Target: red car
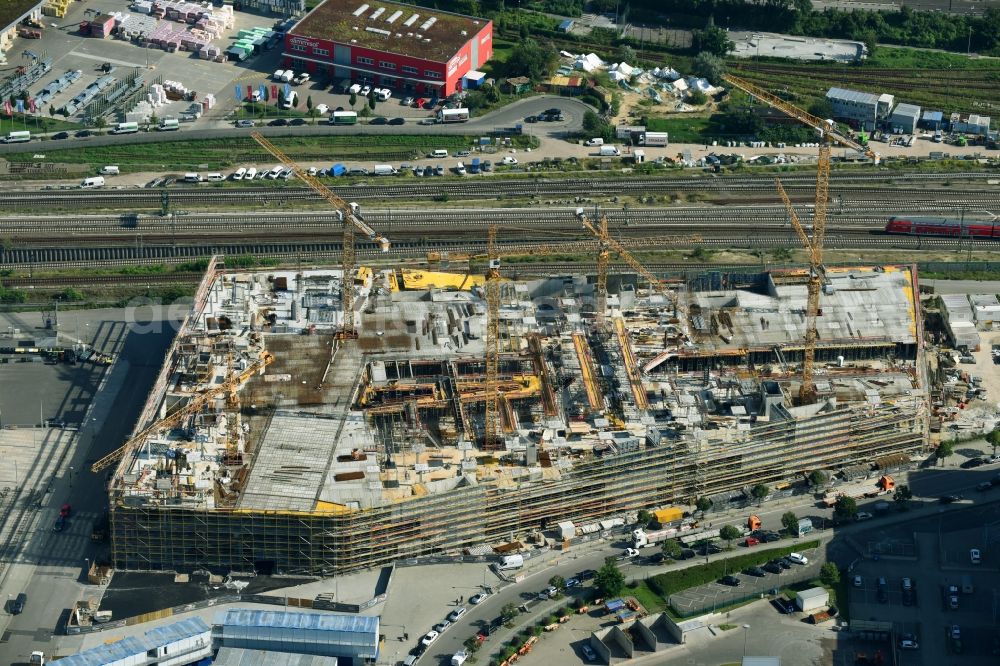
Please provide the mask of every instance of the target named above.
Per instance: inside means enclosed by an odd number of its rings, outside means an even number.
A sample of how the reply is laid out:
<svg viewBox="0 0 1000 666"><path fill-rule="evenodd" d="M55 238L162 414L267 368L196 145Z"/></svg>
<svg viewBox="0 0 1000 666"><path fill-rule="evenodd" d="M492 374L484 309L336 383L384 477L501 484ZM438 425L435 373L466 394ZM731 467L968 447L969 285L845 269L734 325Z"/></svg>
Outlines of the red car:
<svg viewBox="0 0 1000 666"><path fill-rule="evenodd" d="M414 106L417 108L423 108L427 101L427 99L423 98L419 98L414 102Z"/></svg>
<svg viewBox="0 0 1000 666"><path fill-rule="evenodd" d="M760 543L760 540L755 537L749 536L746 539L746 546L749 547L757 545Z"/></svg>
<svg viewBox="0 0 1000 666"><path fill-rule="evenodd" d="M71 506L68 502L61 507L60 512L60 516L64 518L69 518L71 511Z"/></svg>

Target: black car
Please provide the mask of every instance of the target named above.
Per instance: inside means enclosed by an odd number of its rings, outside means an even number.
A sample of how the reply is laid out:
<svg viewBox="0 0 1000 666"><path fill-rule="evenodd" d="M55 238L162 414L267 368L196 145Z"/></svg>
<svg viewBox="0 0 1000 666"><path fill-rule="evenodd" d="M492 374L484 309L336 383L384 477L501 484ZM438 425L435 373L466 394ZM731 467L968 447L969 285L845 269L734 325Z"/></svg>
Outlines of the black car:
<svg viewBox="0 0 1000 666"><path fill-rule="evenodd" d="M649 563L654 564L658 564L662 563L665 559L664 553L660 552L655 554L648 558Z"/></svg>
<svg viewBox="0 0 1000 666"><path fill-rule="evenodd" d="M696 552L692 549L688 548L681 549L681 553L679 559L683 560L690 559L697 556Z"/></svg>
<svg viewBox="0 0 1000 666"><path fill-rule="evenodd" d="M766 576L766 572L759 567L753 566L755 567L750 567L744 570L745 574L756 577L762 577Z"/></svg>
<svg viewBox="0 0 1000 666"><path fill-rule="evenodd" d="M782 569L791 569L793 563L786 557L776 560L779 565Z"/></svg>
<svg viewBox="0 0 1000 666"><path fill-rule="evenodd" d="M52 529L56 532L60 532L63 531L66 525L66 520L64 516L61 515L57 517Z"/></svg>
<svg viewBox="0 0 1000 666"><path fill-rule="evenodd" d="M61 140L69 138L69 133L64 131L65 132L59 132L53 135L52 135L51 139L56 140Z"/></svg>
<svg viewBox="0 0 1000 666"><path fill-rule="evenodd" d="M294 126L299 126L304 125L306 124L306 120L302 118L295 118L289 121L289 125Z"/></svg>
<svg viewBox="0 0 1000 666"><path fill-rule="evenodd" d="M766 571L775 574L780 574L782 570L781 566L776 562L772 561L764 565L763 568Z"/></svg>
<svg viewBox="0 0 1000 666"><path fill-rule="evenodd" d="M543 112L545 116L546 115L561 115L561 110L557 108L550 108Z"/></svg>
<svg viewBox="0 0 1000 666"><path fill-rule="evenodd" d="M78 131L73 135L77 138L84 138L88 137L92 135L92 131L85 129Z"/></svg>
<svg viewBox="0 0 1000 666"><path fill-rule="evenodd" d="M772 600L772 602L779 612L783 614L789 614L795 612L796 608L793 602L782 596L779 596Z"/></svg>
<svg viewBox="0 0 1000 666"><path fill-rule="evenodd" d="M903 589L902 594L902 602L904 606L909 606L913 605L914 601L914 594L912 589Z"/></svg>
<svg viewBox="0 0 1000 666"><path fill-rule="evenodd" d="M738 587L742 584L740 580L736 576L728 575L717 581L721 584L734 587Z"/></svg>
<svg viewBox="0 0 1000 666"><path fill-rule="evenodd" d="M594 578L596 574L595 570L588 569L580 572L575 577L582 580L589 580Z"/></svg>
<svg viewBox="0 0 1000 666"><path fill-rule="evenodd" d="M943 504L948 504L956 502L962 500L961 496L957 495L944 495L939 498L939 502Z"/></svg>
<svg viewBox="0 0 1000 666"><path fill-rule="evenodd" d="M781 539L781 535L775 532L765 532L760 538L760 540L766 543L780 541Z"/></svg>
<svg viewBox="0 0 1000 666"><path fill-rule="evenodd" d="M9 603L9 611L11 615L16 615L22 613L25 607L27 597L25 593L20 593Z"/></svg>
<svg viewBox="0 0 1000 666"><path fill-rule="evenodd" d="M283 118L278 118L273 120L269 124L269 126L288 126L288 120Z"/></svg>
<svg viewBox="0 0 1000 666"><path fill-rule="evenodd" d="M389 126L390 125L401 125L405 124L405 119L401 117L396 117L388 121Z"/></svg>
<svg viewBox="0 0 1000 666"><path fill-rule="evenodd" d="M525 117L525 122L530 123L535 123L538 121L538 117L534 115L530 115Z"/></svg>
<svg viewBox="0 0 1000 666"><path fill-rule="evenodd" d="M961 468L965 469L969 469L978 467L987 464L985 460L979 457L973 458L966 461L961 464Z"/></svg>
<svg viewBox="0 0 1000 666"><path fill-rule="evenodd" d="M388 125L388 119L384 117L375 117L370 121L369 125Z"/></svg>

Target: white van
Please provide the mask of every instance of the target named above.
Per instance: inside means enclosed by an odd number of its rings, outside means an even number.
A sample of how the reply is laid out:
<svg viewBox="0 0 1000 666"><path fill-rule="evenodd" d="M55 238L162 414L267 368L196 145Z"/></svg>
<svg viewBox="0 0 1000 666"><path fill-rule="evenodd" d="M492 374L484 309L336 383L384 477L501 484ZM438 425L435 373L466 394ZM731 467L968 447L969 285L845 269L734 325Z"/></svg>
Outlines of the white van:
<svg viewBox="0 0 1000 666"><path fill-rule="evenodd" d="M99 173L102 175L119 175L120 173L119 166L115 165L108 165L101 168Z"/></svg>
<svg viewBox="0 0 1000 666"><path fill-rule="evenodd" d="M284 166L278 165L270 170L267 176L268 179L277 179L281 174L284 170Z"/></svg>
<svg viewBox="0 0 1000 666"><path fill-rule="evenodd" d="M391 89L386 88L384 89L379 89L377 93L377 97L378 101L384 102L390 99L392 95Z"/></svg>
<svg viewBox="0 0 1000 666"><path fill-rule="evenodd" d="M510 555L502 556L498 566L499 570L516 569L523 567L524 562L522 554Z"/></svg>
<svg viewBox="0 0 1000 666"><path fill-rule="evenodd" d="M198 173L194 172L189 172L184 175L183 182L190 183L200 183L202 179Z"/></svg>
<svg viewBox="0 0 1000 666"><path fill-rule="evenodd" d="M220 173L215 172L207 174L206 179L209 182L221 182L225 180L225 177Z"/></svg>
<svg viewBox="0 0 1000 666"><path fill-rule="evenodd" d="M232 177L234 181L242 181L247 172L246 168L241 167L235 172Z"/></svg>
<svg viewBox="0 0 1000 666"><path fill-rule="evenodd" d="M429 157L434 158L447 158L449 155L448 151L444 149L436 149L429 154Z"/></svg>
<svg viewBox="0 0 1000 666"><path fill-rule="evenodd" d="M291 91L285 98L280 108L289 109L296 105L298 95L295 91Z"/></svg>
<svg viewBox="0 0 1000 666"><path fill-rule="evenodd" d="M615 146L610 145L600 146L599 155L603 157L616 157L620 156L620 150Z"/></svg>
<svg viewBox="0 0 1000 666"><path fill-rule="evenodd" d="M372 174L374 175L383 176L394 175L398 172L390 165L381 164L383 165L375 165Z"/></svg>
<svg viewBox="0 0 1000 666"><path fill-rule="evenodd" d="M603 146L604 142L603 138L592 138L587 140L584 145L592 147L599 146Z"/></svg>
<svg viewBox="0 0 1000 666"><path fill-rule="evenodd" d="M105 178L101 176L92 177L86 178L81 182L80 187L82 189L91 189L103 187L105 184Z"/></svg>
<svg viewBox="0 0 1000 666"><path fill-rule="evenodd" d="M275 71L273 75L273 80L277 81L281 81L283 79L285 72L285 70L284 70L278 69L280 70Z"/></svg>
<svg viewBox="0 0 1000 666"><path fill-rule="evenodd" d="M283 82L287 83L292 81L295 75L293 70L286 70L283 74L280 79Z"/></svg>

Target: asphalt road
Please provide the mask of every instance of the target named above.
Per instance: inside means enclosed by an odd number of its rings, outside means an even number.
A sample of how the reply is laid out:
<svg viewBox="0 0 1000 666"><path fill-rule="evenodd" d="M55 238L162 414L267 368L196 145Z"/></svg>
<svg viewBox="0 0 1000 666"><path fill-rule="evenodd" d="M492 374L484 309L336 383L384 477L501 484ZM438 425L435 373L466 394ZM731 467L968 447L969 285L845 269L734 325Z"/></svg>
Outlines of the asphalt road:
<svg viewBox="0 0 1000 666"><path fill-rule="evenodd" d="M469 611L453 626L448 628L419 660L419 664L450 664L450 657L462 648L462 643L500 615L500 609L507 603L523 604L548 586L548 580L556 574L566 579L585 569L599 569L606 557L620 555L625 542L613 544L601 544L590 550L585 546L567 556L572 558L553 567L531 573L524 581L504 588L478 606L465 605ZM945 467L927 467L911 471L909 479L898 483L909 482L914 491L913 509L905 513L894 513L869 521L837 528L838 534L867 531L872 528L925 519L913 514L923 510L937 513L942 509L958 524L969 522L963 516L974 501L992 502L994 495L975 494L974 488L977 483L1000 472L1000 464L966 471L958 468L959 459ZM761 518L765 529L781 530L781 514L791 510L799 516L832 518L832 510L818 507L812 495L800 495L737 511L710 513L706 519L716 525L729 524L742 524L748 514L753 513ZM644 565L625 561L620 565L628 581L703 563L700 557L695 560L663 566ZM844 540L833 535L822 550L825 558L845 568L858 555ZM960 494L967 498L962 503L945 506L937 504L937 497L946 494ZM564 601L530 605L529 614L540 616ZM492 651L498 647L496 639L489 639L483 649ZM885 498L878 498L858 504L861 510ZM421 637L413 632L408 650L418 644ZM710 560L732 557L733 552L709 556ZM432 618L421 631L425 631L442 618ZM831 535L830 530L816 535L824 538ZM523 613L514 623L527 621ZM642 553L651 555L656 550L651 548Z"/></svg>
<svg viewBox="0 0 1000 666"><path fill-rule="evenodd" d="M415 120L409 120L403 125L386 125L372 126L365 123L348 126L334 126L318 121L316 125L306 125L295 127L270 127L265 125L255 128L266 136L354 135L363 134L394 135L431 134L436 135L470 135L485 134L502 127L512 127L529 115L535 115L549 108L559 108L565 118L560 122L524 123L525 133L556 137L578 132L582 129L583 114L592 108L576 99L553 96L538 96L521 100L466 123L421 125ZM84 138L71 138L59 141L32 142L25 144L0 144L0 154L31 151L38 152L68 148L162 142L167 141L245 137L253 130L236 128L229 122L198 121L189 130L187 125L179 132L161 133L156 131L136 134L91 136Z"/></svg>

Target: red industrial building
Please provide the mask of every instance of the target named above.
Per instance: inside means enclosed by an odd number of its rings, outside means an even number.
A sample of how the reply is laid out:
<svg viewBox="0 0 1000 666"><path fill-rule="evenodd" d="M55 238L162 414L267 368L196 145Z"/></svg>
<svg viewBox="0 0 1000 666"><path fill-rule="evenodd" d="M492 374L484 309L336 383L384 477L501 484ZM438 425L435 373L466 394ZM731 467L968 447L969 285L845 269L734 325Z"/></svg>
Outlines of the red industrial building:
<svg viewBox="0 0 1000 666"><path fill-rule="evenodd" d="M492 21L429 9L424 7L372 0L325 0L290 30L285 37L285 67L314 74L324 73L332 80L345 79L395 90L405 94L446 96L463 89L463 77L486 62L492 56Z"/></svg>

